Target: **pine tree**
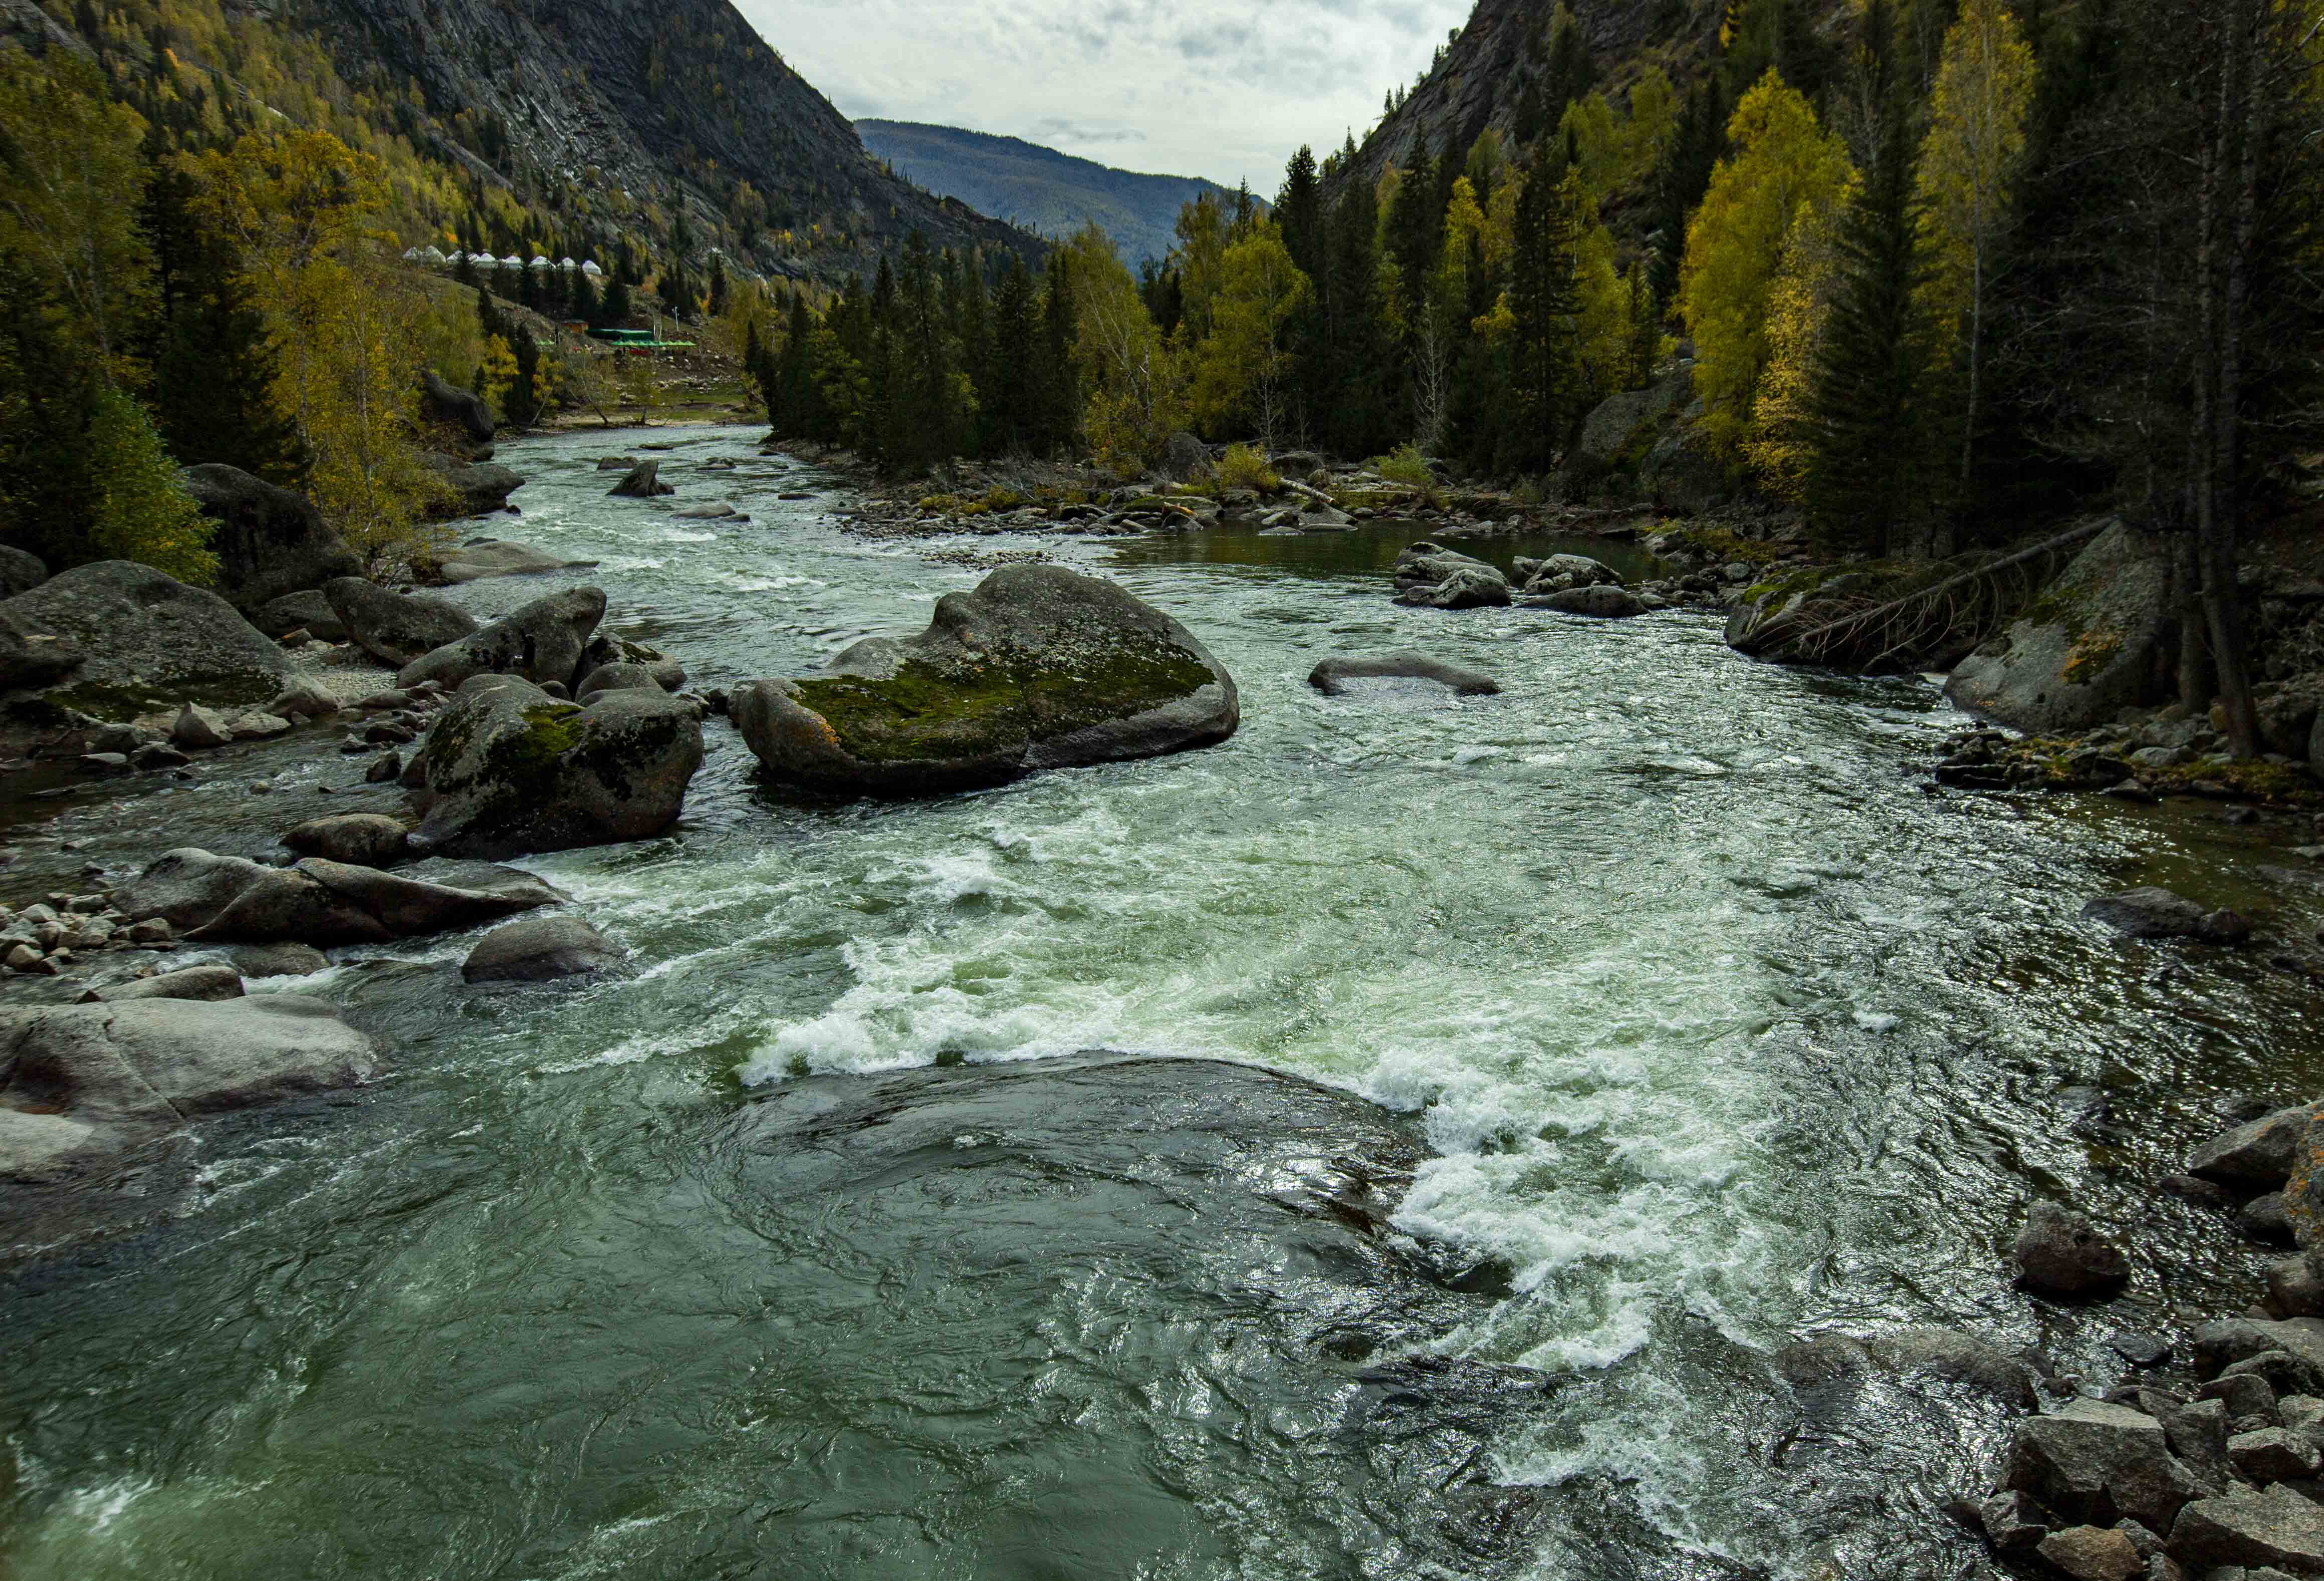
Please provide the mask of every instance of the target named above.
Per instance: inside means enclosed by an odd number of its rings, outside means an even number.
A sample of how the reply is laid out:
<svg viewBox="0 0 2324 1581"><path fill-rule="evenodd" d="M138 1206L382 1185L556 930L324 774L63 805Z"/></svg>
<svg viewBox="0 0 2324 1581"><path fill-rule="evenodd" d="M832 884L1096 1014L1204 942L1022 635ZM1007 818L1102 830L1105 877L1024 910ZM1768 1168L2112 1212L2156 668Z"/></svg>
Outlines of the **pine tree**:
<svg viewBox="0 0 2324 1581"><path fill-rule="evenodd" d="M1559 124L1568 106L1587 96L1598 82L1598 70L1588 40L1566 0L1559 0L1547 25L1543 66L1543 115L1545 127Z"/></svg>
<svg viewBox="0 0 2324 1581"><path fill-rule="evenodd" d="M1695 83L1684 99L1676 126L1659 160L1650 182L1650 227L1646 241L1649 286L1659 301L1669 302L1676 294L1689 219L1707 191L1716 165L1725 152L1727 111L1717 78L1707 78Z"/></svg>
<svg viewBox="0 0 2324 1581"><path fill-rule="evenodd" d="M1878 152L1862 186L1841 218L1838 236L1839 280L1819 340L1810 386L1804 506L1820 542L1833 550L1885 556L1898 548L1898 533L1928 498L1930 327L1922 296L1933 271L1914 190L1912 142L1904 110L1892 103Z"/></svg>
<svg viewBox="0 0 2324 1581"><path fill-rule="evenodd" d="M994 299L991 383L982 392L989 451L1009 453L1028 448L1039 428L1040 327L1034 285L1021 257L1011 253Z"/></svg>
<svg viewBox="0 0 2324 1581"><path fill-rule="evenodd" d="M1038 423L1031 440L1037 451L1044 454L1072 442L1079 431L1082 395L1074 354L1078 313L1069 250L1056 247L1049 255L1044 286L1039 344L1042 356L1038 407Z"/></svg>
<svg viewBox="0 0 2324 1581"><path fill-rule="evenodd" d="M1511 473L1545 473L1555 463L1572 418L1580 384L1578 322L1582 306L1575 284L1575 234L1566 183L1576 179L1569 170L1562 178L1553 165L1537 161L1519 193L1511 260L1508 299L1513 322L1508 336L1509 411L1499 460L1501 469Z"/></svg>

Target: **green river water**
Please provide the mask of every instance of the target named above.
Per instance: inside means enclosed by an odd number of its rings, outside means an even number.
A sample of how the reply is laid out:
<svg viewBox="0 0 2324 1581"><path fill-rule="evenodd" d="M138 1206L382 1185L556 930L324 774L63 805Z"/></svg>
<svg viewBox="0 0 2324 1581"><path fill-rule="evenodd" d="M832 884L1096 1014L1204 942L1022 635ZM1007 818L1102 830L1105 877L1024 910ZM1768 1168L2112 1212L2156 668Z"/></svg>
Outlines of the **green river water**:
<svg viewBox="0 0 2324 1581"><path fill-rule="evenodd" d="M381 1043L383 1079L352 1099L203 1132L189 1190L136 1180L161 1213L134 1229L20 1250L0 1304L0 1576L16 1581L790 1577L1087 1578L1959 1576L1985 1563L1939 1511L1989 1471L2005 1419L1972 1398L1881 1384L1844 1414L1805 1418L1774 1377L1772 1350L1818 1328L1965 1326L2103 1384L2108 1335L2249 1301L2262 1253L2153 1188L2236 1090L2294 1097L2316 1087L2314 995L2255 958L2119 947L2075 914L2094 893L2157 880L2310 931L2324 902L2208 812L1952 795L1926 784L1932 743L1960 721L1923 679L1844 679L1748 663L1697 612L1601 624L1523 610L1447 615L1392 606L1384 571L1415 528L1340 537L1043 540L1185 620L1239 678L1245 724L1223 748L909 804L799 803L769 792L723 720L678 827L654 841L526 859L634 955L634 971L599 984L484 993L458 984L467 937L426 941L268 987L328 996ZM636 434L521 440L502 456L530 479L503 531L599 568L459 590L483 613L586 576L608 590L612 630L666 648L705 685L801 671L864 633L912 630L978 569L833 527L845 489L725 430L678 430L663 459L681 503L731 498L754 520L675 520L665 502L606 500L595 456ZM0 809L23 854L0 888L34 894L188 843L257 856L296 818L389 804L344 757L290 741L210 760L194 786L143 782ZM2005 1245L2032 1195L2071 1200L2126 1236L2141 1265L2131 1293L2103 1310L2040 1310L2006 1282ZM1454 702L1394 686L1332 700L1304 685L1318 657L1405 646L1496 675L1502 696ZM1295 1209L1360 1177L1393 1227ZM1264 1067L1329 1092L1207 1065L1073 1063L1086 1050Z"/></svg>

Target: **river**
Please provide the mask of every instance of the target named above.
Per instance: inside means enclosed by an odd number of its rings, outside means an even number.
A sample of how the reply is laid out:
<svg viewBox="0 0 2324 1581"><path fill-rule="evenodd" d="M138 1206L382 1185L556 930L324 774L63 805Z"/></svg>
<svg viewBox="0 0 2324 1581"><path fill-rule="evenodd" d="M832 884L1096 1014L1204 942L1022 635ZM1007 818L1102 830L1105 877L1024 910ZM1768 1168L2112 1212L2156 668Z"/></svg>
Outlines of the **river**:
<svg viewBox="0 0 2324 1581"><path fill-rule="evenodd" d="M1804 1418L1775 1379L1771 1352L1802 1333L1943 1324L2033 1347L2093 1387L2121 1373L2108 1337L2249 1301L2264 1254L2153 1188L2237 1090L2294 1098L2317 1087L2313 992L2255 958L2119 947L2075 915L2090 895L2153 880L2312 931L2324 901L2259 873L2263 844L2207 813L1936 793L1924 768L1955 715L1923 679L1844 679L1742 660L1701 612L1601 624L1523 610L1445 614L1392 606L1384 568L1418 528L1329 538L975 538L939 547L852 538L829 520L844 484L756 450L751 431L662 434L676 501L609 501L595 457L640 436L567 434L503 447L529 483L505 531L599 569L458 590L482 613L586 576L608 589L611 629L678 655L702 685L801 671L864 633L918 629L933 598L978 579L968 556L1035 549L1118 581L1192 627L1239 678L1245 723L1223 748L908 804L812 804L771 795L722 720L680 825L662 840L526 859L635 957L632 974L590 986L471 992L454 970L468 940L430 940L265 988L325 994L381 1041L388 1073L355 1103L205 1134L195 1189L158 1224L20 1261L0 1308L14 1364L0 1386L0 1573L11 1581L439 1577L1557 1577L1961 1576L1985 1563L1940 1512L1989 1468L2006 1419L1967 1394L1881 1383L1854 1411ZM24 856L0 878L13 898L190 842L256 856L295 818L390 804L349 759L278 742L241 749L190 786L111 787L0 809ZM1165 1169L1130 1138L1152 1108L1083 1086L1003 1081L1090 1049L1265 1067L1384 1106L1378 1125L1280 1089L1326 1144L1236 1136L1208 1181ZM2138 1281L2105 1309L2039 1309L2006 1282L2005 1247L2034 1194L2075 1202L2130 1242ZM1379 1171L1397 1236L1319 1240L1267 1196L1332 1148L1396 1147L1416 1153ZM1318 657L1403 646L1490 673L1503 695L1452 702L1393 687L1333 700L1304 684ZM936 1140L880 1142L940 1091ZM752 521L673 519L671 505L732 499ZM1362 1242L1379 1275L1302 1253Z"/></svg>

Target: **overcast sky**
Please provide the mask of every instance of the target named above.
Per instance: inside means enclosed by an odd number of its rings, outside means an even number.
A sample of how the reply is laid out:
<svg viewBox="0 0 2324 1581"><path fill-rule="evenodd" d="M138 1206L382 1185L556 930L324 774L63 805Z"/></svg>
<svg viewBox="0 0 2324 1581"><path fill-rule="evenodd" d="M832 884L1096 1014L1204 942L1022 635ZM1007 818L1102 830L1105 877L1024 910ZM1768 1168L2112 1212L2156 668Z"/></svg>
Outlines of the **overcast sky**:
<svg viewBox="0 0 2324 1581"><path fill-rule="evenodd" d="M1323 152L1352 127L1360 141L1390 86L1422 71L1449 29L1466 21L1471 0L736 0L742 10L790 64L848 115L931 123L1015 136L1128 170L1208 177L1230 187L1247 175L1255 192L1273 195L1288 156L1304 142Z"/></svg>

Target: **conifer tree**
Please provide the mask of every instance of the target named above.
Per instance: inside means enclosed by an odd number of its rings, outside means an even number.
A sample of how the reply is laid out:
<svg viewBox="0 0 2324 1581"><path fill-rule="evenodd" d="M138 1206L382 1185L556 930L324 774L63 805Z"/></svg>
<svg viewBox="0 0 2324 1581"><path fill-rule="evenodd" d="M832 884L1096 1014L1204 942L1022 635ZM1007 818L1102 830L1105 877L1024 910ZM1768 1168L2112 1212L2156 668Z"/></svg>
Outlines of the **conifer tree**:
<svg viewBox="0 0 2324 1581"><path fill-rule="evenodd" d="M1892 98L1881 142L1862 186L1843 213L1837 238L1838 279L1813 362L1807 404L1809 442L1803 503L1820 542L1834 549L1884 556L1899 548L1899 529L1923 510L1928 496L1930 329L1923 293L1932 271L1913 184L1913 148L1904 108Z"/></svg>
<svg viewBox="0 0 2324 1581"><path fill-rule="evenodd" d="M1508 300L1512 319L1508 336L1509 409L1498 462L1506 472L1545 473L1554 464L1571 422L1579 382L1578 357L1580 299L1576 287L1572 210L1563 191L1570 172L1562 174L1551 161L1536 161L1518 195Z"/></svg>

